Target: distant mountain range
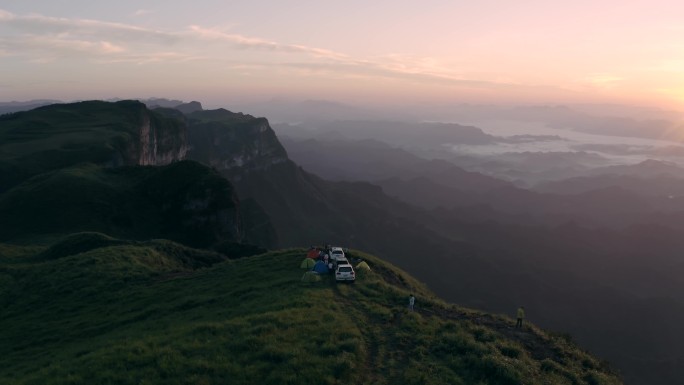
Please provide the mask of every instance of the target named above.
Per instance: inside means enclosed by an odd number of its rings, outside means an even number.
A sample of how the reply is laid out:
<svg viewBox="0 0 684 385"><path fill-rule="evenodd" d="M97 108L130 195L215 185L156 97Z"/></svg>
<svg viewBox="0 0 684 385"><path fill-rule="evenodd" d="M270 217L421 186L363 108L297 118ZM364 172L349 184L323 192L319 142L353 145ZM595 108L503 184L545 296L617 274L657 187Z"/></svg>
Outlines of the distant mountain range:
<svg viewBox="0 0 684 385"><path fill-rule="evenodd" d="M335 122L319 133L300 126L277 126L275 132L266 119L222 109L204 110L200 103L159 103L152 110L140 102L124 101L115 103L89 102L48 106L0 117L0 210L8 215L0 216L2 242L48 245L76 231L96 231L136 241L160 237L236 257L252 247L274 248L335 243L369 251L409 271L446 299L504 314L524 303L531 319L549 328L571 332L581 344L616 363L630 384L668 384L681 377L683 335L674 332L684 320L684 290L678 277L683 267L679 261L684 231L684 200L648 195L628 185L598 185L568 194L539 192L461 167L462 162L483 160L457 157L424 160L414 148L454 142L484 143L501 140L474 127L448 124L357 121ZM591 153L567 154L510 154L524 172L537 162L524 163L531 159L560 167L576 161L578 174L607 164ZM607 168L605 172L626 173L633 168ZM667 164L648 163L645 168L669 168ZM497 167L507 165L501 157Z"/></svg>
<svg viewBox="0 0 684 385"><path fill-rule="evenodd" d="M363 180L381 186L385 193L407 203L430 210L428 216L411 214L432 231L452 241L451 256L437 258L439 267L418 275L438 291L455 301L502 312L517 302L534 299L536 308L544 309L544 324L571 331L595 349L618 362L635 382L654 383L665 377L676 378L677 360L670 360L668 355L676 350L675 346L652 334L652 322L661 323L662 330L669 330L672 319L684 317L680 285L672 269L681 271L678 256L684 221L682 200L666 195L657 186L679 186L683 180L674 177L678 168L668 163L649 161L631 166L603 167L603 160L587 153L569 154L511 154L511 158L529 162L529 170L536 164L548 165L557 160L564 164L573 159L581 160L584 166L573 172L593 176L585 177L595 183L583 188L578 177L544 185L556 187L551 194L528 190L488 176L463 170L449 161L422 159L407 151L373 140L352 140L317 136L313 140L284 137L282 141L291 158L308 170L331 180ZM643 328L622 315L635 310L635 306L647 306L667 317L655 320L650 317ZM651 335L659 344L644 343L638 347L627 343L629 333ZM601 337L606 331L602 327L613 322L630 325L610 338L610 343ZM429 259L440 254L425 244L423 254ZM659 376L649 376L646 361L659 368ZM670 353L653 362L653 354L664 347ZM652 352L638 358L623 353L636 350ZM455 272L448 278L439 274L438 270ZM591 321L583 322L576 314L586 314ZM613 181L627 179L633 182L614 185ZM626 341L616 349L615 341ZM539 191L546 191L540 184Z"/></svg>
<svg viewBox="0 0 684 385"><path fill-rule="evenodd" d="M13 112L24 111L51 104L59 103L61 101L45 99L40 100L35 100L19 102L15 101L11 102L0 102L0 114L12 113Z"/></svg>

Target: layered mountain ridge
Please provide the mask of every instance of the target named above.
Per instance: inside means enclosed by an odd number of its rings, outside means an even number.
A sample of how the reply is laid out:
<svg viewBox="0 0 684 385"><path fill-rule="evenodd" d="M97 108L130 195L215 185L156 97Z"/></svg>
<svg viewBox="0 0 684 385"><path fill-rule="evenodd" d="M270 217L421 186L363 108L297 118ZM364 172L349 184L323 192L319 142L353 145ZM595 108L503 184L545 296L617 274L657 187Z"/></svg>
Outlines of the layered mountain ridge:
<svg viewBox="0 0 684 385"><path fill-rule="evenodd" d="M533 218L525 223L519 217L540 194L520 189L507 182L465 171L445 161L417 163L409 176L417 178L412 185L407 178L328 181L330 173L315 174L293 162L266 120L221 109L206 111L194 103L184 112L166 107L145 111L149 116L149 130L135 110L141 107L135 102L118 102L116 109L131 103L131 111L111 113L74 114L79 124L61 127L82 139L76 147L45 139L51 129L45 125L39 136L47 150L58 151L62 160L69 149L104 149L95 156L72 157L73 162L51 165L48 161L28 169L9 192L0 196L2 210L18 207L2 220L6 229L18 229L3 242L39 240L45 244L60 236L55 229L68 231L98 231L122 238L140 241L151 238L166 238L196 247L230 250L222 245L245 242L271 248L336 243L372 252L409 271L447 299L497 312L508 312L520 303L532 304L531 316L556 329L571 330L584 345L602 332L592 325L613 323L616 317L592 314L589 324L575 330L567 326L575 317L562 317L575 308L591 314L597 309L586 300L589 287L608 301L627 301L621 292L598 285L603 270L588 279L578 266L568 274L571 258L578 258L593 270L599 253L611 257L599 266L605 270L627 248L617 247L617 235L607 232L608 245L597 239L605 235L579 226L544 228ZM48 199L51 192L74 184L71 178L57 184L44 184L41 178L60 181L67 174L84 182L83 195L73 194L73 201L96 202L94 206L84 206L73 227L40 219L41 209L59 199ZM421 208L412 201L407 186L423 186L427 177L441 202L458 202L455 206ZM350 148L340 148L341 156L317 142L312 144L320 167L325 167L328 159L363 159ZM4 157L10 153L30 159L32 154L17 152L21 144L13 140L0 145L0 161L18 165L17 157ZM126 133L104 146L88 134L90 124L93 133L105 128ZM599 202L592 210L603 209L603 202L615 202L616 192L608 191L575 201ZM22 209L43 201L41 208L20 220L29 225L17 227ZM611 335L613 340L624 340L630 329L631 321ZM661 242L659 260L679 246ZM66 205L51 218L68 218L73 206ZM605 357L615 353L615 348L591 345ZM667 378L676 377L669 361L662 364ZM117 174L117 182L90 191L98 182L111 180ZM370 173L374 172L373 162L354 168ZM82 218L93 217L104 219L83 225ZM502 220L500 208L510 209L508 220ZM615 316L633 307L621 303ZM31 232L25 231L39 221L47 222ZM507 197L498 206L490 204L499 197ZM22 197L32 197L23 205L17 205ZM648 342L642 343L644 353L651 350ZM376 147L369 152L383 153L384 149ZM424 202L438 202L428 195ZM661 312L661 302L652 307ZM561 215L557 226L565 226ZM30 112L21 119L32 120Z"/></svg>
<svg viewBox="0 0 684 385"><path fill-rule="evenodd" d="M365 182L329 182L307 172L291 161L266 120L224 110L204 111L193 104L186 113L167 109L148 110L138 102L124 101L115 103L93 102L49 106L0 118L0 165L6 170L0 195L0 298L7 311L1 323L5 341L1 377L15 383L59 383L68 377L72 382L173 383L180 381L219 383L229 378L234 383L310 383L451 383L464 382L499 383L620 384L619 379L605 365L563 340L532 327L516 332L508 319L446 306L411 277L375 257L356 252L351 253L371 263L374 272L353 287L338 287L330 281L319 287L302 287L299 281L302 250L279 252L230 263L225 260L260 252L243 242L272 247L343 241L388 254L421 277L429 275L430 266L449 256L460 262L458 242L430 229L430 218L416 208L385 196L381 188ZM311 339L312 310L320 327L332 324L350 326ZM419 312L407 313L399 303L410 290L420 295ZM335 357L333 374L304 360L313 350L323 366ZM210 248L214 251L190 249L186 246ZM422 256L427 243L432 254ZM227 341L219 335L239 336ZM386 329L389 321L397 334ZM254 322L257 328L240 326ZM273 365L266 376L264 366Z"/></svg>

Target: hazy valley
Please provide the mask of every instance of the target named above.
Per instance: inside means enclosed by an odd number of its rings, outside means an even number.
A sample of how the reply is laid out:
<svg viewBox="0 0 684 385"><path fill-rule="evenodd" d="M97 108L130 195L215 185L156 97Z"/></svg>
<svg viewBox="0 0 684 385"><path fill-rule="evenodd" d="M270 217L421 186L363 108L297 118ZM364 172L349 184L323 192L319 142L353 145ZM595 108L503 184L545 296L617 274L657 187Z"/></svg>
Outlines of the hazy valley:
<svg viewBox="0 0 684 385"><path fill-rule="evenodd" d="M199 104L159 99L143 104L131 101L53 105L0 117L0 164L2 183L0 201L3 250L9 283L16 281L18 269L30 269L33 260L55 248L75 263L91 250L110 254L110 247L149 248L146 255L167 255L143 262L152 275L165 274L196 277L195 268L232 269L221 261L275 249L332 243L372 253L410 273L447 301L494 313L509 314L522 303L531 321L543 328L568 333L582 346L615 365L628 384L672 384L681 374L684 310L681 251L684 247L684 170L677 164L676 142L667 143L667 156L649 158L659 150L647 139L637 148L620 141L605 150L605 132L596 143L576 141L561 151L528 151L527 145L543 147L570 141L561 133L533 131L528 134L485 131L473 125L419 121L367 120L372 115L354 115L352 107L328 105L347 114L347 120L280 121L272 130L268 120L222 109L206 110ZM199 253L142 243L155 237L207 250ZM88 238L64 241L71 233L100 232L115 238ZM376 354L360 341L350 352L358 358ZM610 155L618 148L636 152L643 160ZM169 257L161 274L149 263ZM23 301L18 291L4 294L7 302ZM399 375L390 368L378 375L387 380ZM368 377L352 378L362 384ZM580 376L574 381L595 381ZM132 255L120 250L122 259Z"/></svg>
<svg viewBox="0 0 684 385"><path fill-rule="evenodd" d="M382 187L385 194L425 211L419 222L452 242L447 252L424 245L423 257L437 267L417 274L434 289L451 300L501 313L521 302L534 301L540 322L552 328L570 331L577 339L622 368L629 383L676 383L682 358L676 330L684 315L681 283L682 217L682 173L679 142L630 137L615 126L595 131L595 135L547 126L541 130L533 115L527 125L518 121L506 130L505 122L497 121L498 130L489 131L459 124L356 121L315 122L274 125L291 158L308 170L324 178L343 181L362 180ZM582 121L566 123L569 127L581 126ZM619 122L623 119L595 119L599 121Z"/></svg>

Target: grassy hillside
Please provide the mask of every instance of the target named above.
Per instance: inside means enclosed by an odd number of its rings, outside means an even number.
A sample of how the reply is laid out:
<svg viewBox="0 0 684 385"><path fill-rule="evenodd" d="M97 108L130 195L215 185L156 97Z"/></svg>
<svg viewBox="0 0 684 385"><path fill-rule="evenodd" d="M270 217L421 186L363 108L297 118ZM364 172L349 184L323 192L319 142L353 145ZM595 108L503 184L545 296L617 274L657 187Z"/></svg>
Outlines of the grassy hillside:
<svg viewBox="0 0 684 385"><path fill-rule="evenodd" d="M130 242L92 234L80 234L64 239L47 249L0 245L0 300L3 310L0 327L0 384L439 384L620 384L619 380L606 372L601 363L561 338L548 335L533 327L518 332L509 318L482 314L443 303L407 274L374 257L357 252L351 255L366 260L374 271L360 277L355 284L336 284L326 277L321 282L309 284L300 283L303 250L285 250L227 262L214 253L186 248L168 241ZM411 313L405 308L409 292L417 296L417 311Z"/></svg>

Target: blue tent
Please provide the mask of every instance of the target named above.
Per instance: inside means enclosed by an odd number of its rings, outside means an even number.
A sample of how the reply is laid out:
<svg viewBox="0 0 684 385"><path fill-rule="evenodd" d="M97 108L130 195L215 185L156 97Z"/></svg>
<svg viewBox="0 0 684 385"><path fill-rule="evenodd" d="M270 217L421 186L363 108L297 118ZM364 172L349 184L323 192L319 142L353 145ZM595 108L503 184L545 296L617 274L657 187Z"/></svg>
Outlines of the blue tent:
<svg viewBox="0 0 684 385"><path fill-rule="evenodd" d="M312 270L320 274L328 273L329 272L328 267L325 262L321 261L317 261Z"/></svg>

